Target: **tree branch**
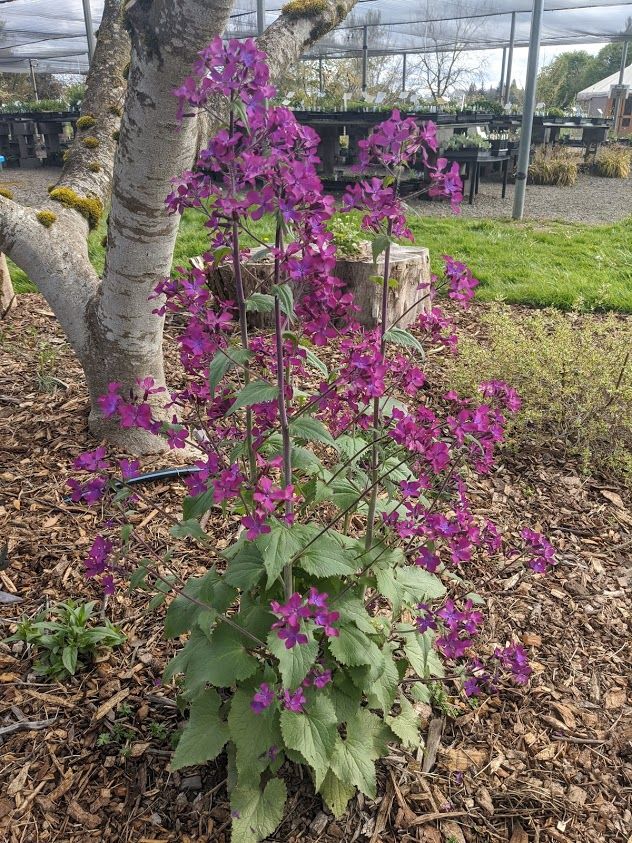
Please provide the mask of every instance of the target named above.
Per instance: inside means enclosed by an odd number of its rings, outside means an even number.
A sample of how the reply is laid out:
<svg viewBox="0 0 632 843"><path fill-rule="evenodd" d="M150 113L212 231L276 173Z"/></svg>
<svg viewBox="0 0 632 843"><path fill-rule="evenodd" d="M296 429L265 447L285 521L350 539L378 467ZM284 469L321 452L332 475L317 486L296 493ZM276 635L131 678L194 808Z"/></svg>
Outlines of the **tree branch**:
<svg viewBox="0 0 632 843"><path fill-rule="evenodd" d="M74 144L69 151L62 174L57 186L70 188L81 197L94 197L103 205L108 201L120 119L126 87L125 69L129 62L130 52L130 40L123 21L123 0L105 0L103 15L99 29L95 53L87 79L86 93L82 105L82 119L80 119Z"/></svg>

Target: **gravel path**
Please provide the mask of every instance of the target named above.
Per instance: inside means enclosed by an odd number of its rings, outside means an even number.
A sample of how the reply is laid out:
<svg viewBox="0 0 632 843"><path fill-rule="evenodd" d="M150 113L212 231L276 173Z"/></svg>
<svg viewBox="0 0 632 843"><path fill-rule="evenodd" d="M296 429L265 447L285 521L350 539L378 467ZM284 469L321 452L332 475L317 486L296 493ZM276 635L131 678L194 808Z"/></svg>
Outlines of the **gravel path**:
<svg viewBox="0 0 632 843"><path fill-rule="evenodd" d="M575 185L570 187L527 185L524 219L554 220L589 223L604 223L618 221L632 215L632 179L610 179L587 175L580 175ZM471 207L466 197L462 205L461 215L470 218L511 218L515 185L508 184L505 200L501 199L501 184L486 180L481 182L478 195ZM447 203L422 201L415 203L416 210L423 216L447 217L452 213Z"/></svg>
<svg viewBox="0 0 632 843"><path fill-rule="evenodd" d="M556 187L528 185L526 198L525 219L556 220L590 223L604 223L618 221L632 215L632 180L609 179L581 174L574 187ZM48 185L55 182L59 176L60 170L52 168L42 168L37 170L10 169L0 174L0 185L8 187L13 191L17 200L29 205L38 205L46 195ZM468 205L466 198L462 206L462 216L469 218L511 218L514 185L508 184L506 199L501 199L501 184L486 180L481 183L479 193L473 206ZM425 216L447 217L453 215L447 202L414 202L418 214Z"/></svg>

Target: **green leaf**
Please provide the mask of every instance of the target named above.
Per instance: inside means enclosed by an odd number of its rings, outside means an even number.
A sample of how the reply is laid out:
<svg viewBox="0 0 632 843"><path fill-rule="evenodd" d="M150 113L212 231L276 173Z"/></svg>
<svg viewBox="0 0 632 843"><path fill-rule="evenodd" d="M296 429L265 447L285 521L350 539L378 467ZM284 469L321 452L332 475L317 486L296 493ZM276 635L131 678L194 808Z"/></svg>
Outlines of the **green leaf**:
<svg viewBox="0 0 632 843"><path fill-rule="evenodd" d="M225 551L223 555L229 559L225 575L226 582L231 585L244 591L248 591L260 582L265 572L263 557L258 547L253 543L240 539L230 550L230 554Z"/></svg>
<svg viewBox="0 0 632 843"><path fill-rule="evenodd" d="M197 520L190 518L179 522L171 527L170 530L171 535L176 538L182 538L191 537L203 541L208 541L208 536L202 528Z"/></svg>
<svg viewBox="0 0 632 843"><path fill-rule="evenodd" d="M270 313L274 310L274 296L258 292L254 292L246 300L246 312Z"/></svg>
<svg viewBox="0 0 632 843"><path fill-rule="evenodd" d="M385 252L391 242L391 238L387 235L383 234L379 234L371 240L373 263L376 264L379 256Z"/></svg>
<svg viewBox="0 0 632 843"><path fill-rule="evenodd" d="M394 615L399 615L403 598L403 589L399 584L396 577L396 571L389 567L379 568L375 571L377 591L391 603L392 609Z"/></svg>
<svg viewBox="0 0 632 843"><path fill-rule="evenodd" d="M278 636L276 630L272 630L269 634L267 641L268 647L271 652L279 661L279 670L281 674L284 688L290 690L296 689L307 675L309 671L314 664L318 655L318 643L310 633L308 643L294 646L290 649L286 648L284 643Z"/></svg>
<svg viewBox="0 0 632 843"><path fill-rule="evenodd" d="M228 416L240 409L257 404L275 400L278 395L278 387L262 380L256 380L246 385L238 394L234 402L227 412Z"/></svg>
<svg viewBox="0 0 632 843"><path fill-rule="evenodd" d="M268 781L262 792L258 784L248 783L236 785L231 797L231 807L233 814L231 839L232 843L258 843L271 835L282 821L287 797L287 791L285 783L280 778L273 778Z"/></svg>
<svg viewBox="0 0 632 843"><path fill-rule="evenodd" d="M422 356L422 360L425 356L424 349L420 342L410 333L404 329L396 327L393 327L386 331L384 338L385 341L401 346L415 348Z"/></svg>
<svg viewBox="0 0 632 843"><path fill-rule="evenodd" d="M306 572L317 578L325 578L333 576L347 576L353 574L357 567L354 553L344 549L338 542L327 534L323 534L310 545L298 558L296 564ZM306 547L309 540L305 534L301 547ZM314 534L321 529L315 526Z"/></svg>
<svg viewBox="0 0 632 843"><path fill-rule="evenodd" d="M338 722L344 722L353 716L360 706L362 695L361 690L357 688L349 677L343 675L341 670L334 672L334 682L330 687L329 694L335 709Z"/></svg>
<svg viewBox="0 0 632 843"><path fill-rule="evenodd" d="M321 373L325 378L329 378L329 371L326 365L314 352L309 349L305 349L306 355L306 363Z"/></svg>
<svg viewBox="0 0 632 843"><path fill-rule="evenodd" d="M209 366L209 387L212 395L214 395L216 389L225 374L237 365L243 365L250 359L251 355L248 350L240 347L229 346L227 349L219 351L215 354Z"/></svg>
<svg viewBox="0 0 632 843"><path fill-rule="evenodd" d="M183 502L183 517L185 521L192 519L198 519L208 511L213 504L214 490L212 486L204 492L194 497L186 496Z"/></svg>
<svg viewBox="0 0 632 843"><path fill-rule="evenodd" d="M393 716L389 715L385 716L385 721L401 741L403 745L411 749L417 748L420 743L420 736L417 715L413 707L406 697L401 695L399 700L400 708L400 714Z"/></svg>
<svg viewBox="0 0 632 843"><path fill-rule="evenodd" d="M214 612L213 602L215 586L221 577L215 570L210 570L202 577L189 579L182 590L182 594L178 595L172 602L167 610L164 629L166 638L175 638L192 629L197 615L203 609L196 603L192 602L191 597L207 605L210 611Z"/></svg>
<svg viewBox="0 0 632 843"><path fill-rule="evenodd" d="M305 440L309 442L318 442L323 443L335 448L336 443L329 431L321 421L305 414L290 423L290 434L293 438Z"/></svg>
<svg viewBox="0 0 632 843"><path fill-rule="evenodd" d="M170 765L171 772L183 767L202 764L217 757L230 737L228 726L219 716L219 711L221 700L215 689L205 689L201 695L194 700L191 706L189 718L178 743Z"/></svg>
<svg viewBox="0 0 632 843"><path fill-rule="evenodd" d="M334 750L331 759L331 768L340 781L349 786L355 786L370 798L376 798L376 778L374 761L386 753L387 747L387 731L381 719L366 709L359 709L352 719L347 721L346 728L347 735L344 740L337 734Z"/></svg>
<svg viewBox="0 0 632 843"><path fill-rule="evenodd" d="M256 672L259 662L246 651L243 638L238 631L224 623L214 630L210 638L198 627L194 628L188 641L184 648L165 668L165 677L167 681L177 673L183 673L185 677L185 688L190 695L195 695L208 683L220 687L231 687L236 681L246 679Z"/></svg>
<svg viewBox="0 0 632 843"><path fill-rule="evenodd" d="M325 803L336 819L342 817L346 811L348 803L355 794L356 790L354 786L343 783L336 775L331 768L329 769L320 787L319 791Z"/></svg>
<svg viewBox="0 0 632 843"><path fill-rule="evenodd" d="M291 286L287 284L273 286L271 292L279 297L281 311L287 316L289 321L293 321L295 317L293 292Z"/></svg>
<svg viewBox="0 0 632 843"><path fill-rule="evenodd" d="M340 612L341 623L354 623L359 629L368 634L375 634L376 630L371 617L364 607L364 603L357 597L350 593L338 598L335 602L335 609Z"/></svg>
<svg viewBox="0 0 632 843"><path fill-rule="evenodd" d="M303 547L303 543L295 529L279 522L272 524L270 533L259 536L256 540L256 545L262 554L264 566L268 575L266 588L270 588L282 571L286 563Z"/></svg>
<svg viewBox="0 0 632 843"><path fill-rule="evenodd" d="M259 775L268 765L270 760L268 753L271 747L283 745L279 722L279 715L276 706L271 706L259 714L254 713L250 705L256 688L261 682L253 683L251 679L248 690L241 688L236 691L231 701L228 722L231 737L236 749L236 763L239 782L257 780ZM261 673L257 676L263 681L264 677Z"/></svg>
<svg viewBox="0 0 632 843"><path fill-rule="evenodd" d="M398 569L396 573L397 582L410 602L417 603L442 598L446 593L446 588L437 576L418 566L412 565L407 565Z"/></svg>
<svg viewBox="0 0 632 843"><path fill-rule="evenodd" d="M422 634L416 633L404 635L404 652L412 668L420 678L428 678L432 676L440 678L444 676L444 669L443 664L434 646L434 636L429 629Z"/></svg>
<svg viewBox="0 0 632 843"><path fill-rule="evenodd" d="M328 645L331 653L340 663L349 666L357 666L368 665L381 670L383 663L383 656L376 644L363 632L354 625L348 624L340 628L338 637L329 639Z"/></svg>
<svg viewBox="0 0 632 843"><path fill-rule="evenodd" d="M321 691L306 705L304 713L297 713L285 710L281 713L281 728L284 742L289 748L300 752L314 771L315 786L319 788L329 768L329 759L334 747L337 734L337 720L334 707L330 699Z"/></svg>
<svg viewBox="0 0 632 843"><path fill-rule="evenodd" d="M373 680L367 691L370 708L381 708L385 715L390 711L395 699L400 679L399 673L392 654L397 645L391 644L386 644L382 651L384 658L384 669L378 678Z"/></svg>
<svg viewBox="0 0 632 843"><path fill-rule="evenodd" d="M78 656L78 650L76 646L68 645L63 648L62 653L62 663L70 675L74 675L76 671Z"/></svg>

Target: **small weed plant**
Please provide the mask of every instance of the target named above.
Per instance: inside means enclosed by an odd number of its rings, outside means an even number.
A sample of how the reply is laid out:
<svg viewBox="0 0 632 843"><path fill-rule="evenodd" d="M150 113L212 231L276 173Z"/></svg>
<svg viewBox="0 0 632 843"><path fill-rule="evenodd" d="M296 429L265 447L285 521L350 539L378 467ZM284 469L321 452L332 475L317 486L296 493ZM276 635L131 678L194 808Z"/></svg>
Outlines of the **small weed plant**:
<svg viewBox="0 0 632 843"><path fill-rule="evenodd" d="M15 634L6 640L24 642L32 647L37 655L34 665L34 673L57 681L61 681L75 675L80 670L90 665L100 650L121 645L125 640L125 636L107 620L103 626L96 626L91 623L96 602L78 603L67 601L42 612L33 619L25 619L21 621Z"/></svg>
<svg viewBox="0 0 632 843"><path fill-rule="evenodd" d="M179 338L181 360L189 375L186 387L167 396L178 420L155 417L162 388L145 379L131 396L114 382L99 402L104 415L164 437L172 448L197 447L197 471L188 477L182 515L168 525L173 545L156 548L129 519L143 491L111 482L112 466L103 447L77 457L72 499L94 504L106 497L118 511L94 540L85 571L111 593L120 579L168 601L165 636L181 640L181 648L164 672L165 683L176 678L189 717L171 761L172 770L204 763L226 752L234 843L255 843L272 834L283 818L288 764L304 766L329 809L339 817L357 791L377 798L376 764L393 741L414 750L421 742L415 703L452 696L474 698L507 682L527 684L531 671L526 653L508 629L495 647L482 645L483 605L470 580L481 556L505 554L541 574L554 562L554 550L544 537L525 526L518 545L504 538L495 524L474 514L468 501L468 477L490 471L509 414L520 407L515 391L500 381L486 383L482 402L474 402L449 389L435 404L425 397L424 344L450 354L456 342L452 322L436 307L419 318L417 334L404 330L388 314L392 243L411 237L398 195L398 184L414 158L423 158L432 173L430 192L458 203L463 195L457 165L429 162L437 147L436 126L401 118L397 110L360 145L360 167L385 167L387 176L358 181L344 195L343 208L360 210L375 262L384 255L381 319L374 330L357 324L353 299L334 275L336 248L328 223L335 209L316 175L318 137L283 107L269 105L274 94L265 58L253 41L214 40L178 92L183 119L221 96L228 101L229 120L201 152L194 168L177 179L166 204L174 214L193 206L205 210L210 238L205 262L162 282L156 290L156 313L183 313L186 321ZM249 252L241 246L253 222L267 212L275 217L274 284L245 296ZM448 256L439 286L466 306L477 282L466 267ZM234 298L223 302L210 295L208 273L223 263L233 268ZM200 522L211 508L224 511L229 529L221 550ZM198 574L185 580L173 560L178 541L197 553ZM251 335L245 314L258 309L274 314L274 331ZM119 462L124 480L138 474L138 462ZM337 355L334 372L323 358L328 347ZM422 286L420 300L435 293Z"/></svg>
<svg viewBox="0 0 632 843"><path fill-rule="evenodd" d="M488 339L481 341L464 337L460 343L460 353L449 369L448 377L457 389L475 389L480 379L507 379L518 388L524 400L523 409L512 421L508 434L508 442L518 446L529 445L538 449L554 446L581 458L585 470L614 470L632 485L632 322L613 315L600 317L562 313L553 309L525 314L520 318L507 308L497 306L482 317Z"/></svg>

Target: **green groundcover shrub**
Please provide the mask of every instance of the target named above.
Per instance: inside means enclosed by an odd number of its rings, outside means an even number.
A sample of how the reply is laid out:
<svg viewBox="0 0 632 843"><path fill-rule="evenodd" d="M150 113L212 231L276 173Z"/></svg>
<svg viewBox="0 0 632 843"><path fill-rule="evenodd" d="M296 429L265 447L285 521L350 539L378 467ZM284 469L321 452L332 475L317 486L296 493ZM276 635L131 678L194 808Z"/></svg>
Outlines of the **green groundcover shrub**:
<svg viewBox="0 0 632 843"><path fill-rule="evenodd" d="M553 309L535 312L516 318L515 312L504 306L495 306L481 318L488 338L480 340L463 336L460 342L460 356L453 362L452 380L460 391L475 387L479 382L491 379L503 379L513 384L523 399L523 409L512 423L507 441L519 447L555 448L580 457L584 470L613 470L632 485L632 321L613 315L601 317L562 313Z"/></svg>

